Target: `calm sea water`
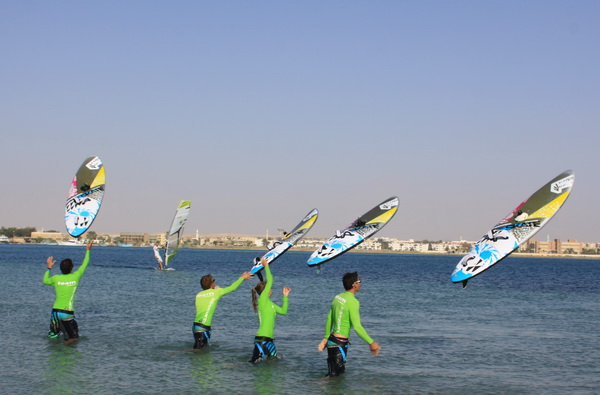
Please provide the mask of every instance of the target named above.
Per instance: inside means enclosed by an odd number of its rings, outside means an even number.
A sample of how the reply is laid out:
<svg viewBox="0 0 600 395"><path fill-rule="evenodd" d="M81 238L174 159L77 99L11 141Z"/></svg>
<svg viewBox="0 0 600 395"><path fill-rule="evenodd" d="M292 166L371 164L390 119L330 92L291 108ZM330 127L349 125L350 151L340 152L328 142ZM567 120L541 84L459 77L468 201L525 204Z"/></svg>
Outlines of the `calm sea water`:
<svg viewBox="0 0 600 395"><path fill-rule="evenodd" d="M2 351L0 355L0 392L9 394L36 393L171 393L346 394L438 393L455 394L559 393L600 394L600 260L523 258L511 257L469 283L467 290L451 283L449 277L460 257L349 253L323 266L320 274L304 264L310 253L290 251L271 266L275 277L273 301L281 303L281 286L291 286L289 315L277 318L276 342L281 359L251 365L246 362L251 356L257 319L251 308L251 288L257 281L252 279L221 300L213 321L212 347L198 352L192 351L191 325L194 318L194 299L201 276L210 272L221 286L227 286L251 266L255 251L181 250L174 263L175 271L158 272L150 248L94 247L91 262L79 288L75 304L81 335L79 342L68 345L46 339L54 289L42 284L46 256L75 259L78 268L85 251L82 247L0 245ZM359 296L363 326L383 348L376 358L369 353L368 346L353 333L345 375L327 380L325 354L315 350L323 335L326 316L332 298L342 290L341 274L357 270L363 282Z"/></svg>

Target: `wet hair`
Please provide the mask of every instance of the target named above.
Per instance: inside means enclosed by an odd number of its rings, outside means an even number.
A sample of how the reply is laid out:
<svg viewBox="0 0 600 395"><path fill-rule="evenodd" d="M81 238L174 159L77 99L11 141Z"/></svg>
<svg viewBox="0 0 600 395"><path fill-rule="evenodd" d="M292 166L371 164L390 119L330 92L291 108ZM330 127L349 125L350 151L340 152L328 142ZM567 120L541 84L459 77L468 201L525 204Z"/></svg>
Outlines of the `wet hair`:
<svg viewBox="0 0 600 395"><path fill-rule="evenodd" d="M257 311L257 301L259 297L259 295L261 295L263 291L266 286L266 282L259 282L252 290L252 307L254 311Z"/></svg>
<svg viewBox="0 0 600 395"><path fill-rule="evenodd" d="M209 273L201 278L200 283L203 290L209 289L215 281L215 279Z"/></svg>
<svg viewBox="0 0 600 395"><path fill-rule="evenodd" d="M352 289L353 285L357 280L358 282L358 276L357 272L350 272L352 273L347 273L344 275L342 280L344 288L347 291L351 289Z"/></svg>
<svg viewBox="0 0 600 395"><path fill-rule="evenodd" d="M74 266L72 260L68 258L61 261L60 266L61 272L64 274L70 274Z"/></svg>

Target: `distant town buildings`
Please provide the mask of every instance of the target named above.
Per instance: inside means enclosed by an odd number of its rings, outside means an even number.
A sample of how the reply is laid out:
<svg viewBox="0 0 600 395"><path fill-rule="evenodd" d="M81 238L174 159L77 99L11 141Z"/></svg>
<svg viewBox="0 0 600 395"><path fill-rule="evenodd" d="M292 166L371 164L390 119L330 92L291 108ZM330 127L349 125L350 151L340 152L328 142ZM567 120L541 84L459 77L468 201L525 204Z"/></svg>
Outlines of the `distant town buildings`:
<svg viewBox="0 0 600 395"><path fill-rule="evenodd" d="M476 242L463 240L453 241L429 241L401 240L393 238L376 238L367 240L355 249L361 251L386 251L411 253L458 254L468 252ZM195 234L186 234L183 238L183 247L214 248L263 248L281 237L271 237L264 235L218 234L200 235L196 232ZM579 242L575 240L563 241L559 239L544 241L533 238L519 248L517 252L548 255L555 254L575 254L598 255L600 248L600 243ZM164 246L166 242L166 233L135 233L101 234L93 232L88 232L83 236L87 239L92 238L99 244L109 245L150 246L157 242ZM67 233L35 231L31 233L31 238L3 238L0 242L27 243L48 243L65 241L71 239ZM326 240L321 238L311 238L307 237L298 242L296 248L309 250L319 248Z"/></svg>

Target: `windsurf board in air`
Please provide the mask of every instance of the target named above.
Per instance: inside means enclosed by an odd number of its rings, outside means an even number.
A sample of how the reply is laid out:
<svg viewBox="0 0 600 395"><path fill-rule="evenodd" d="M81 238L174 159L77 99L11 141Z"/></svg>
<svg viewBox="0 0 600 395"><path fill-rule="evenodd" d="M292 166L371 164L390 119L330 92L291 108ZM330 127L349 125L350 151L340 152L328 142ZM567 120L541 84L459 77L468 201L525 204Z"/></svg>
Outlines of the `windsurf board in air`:
<svg viewBox="0 0 600 395"><path fill-rule="evenodd" d="M167 241L165 251L165 270L169 270L168 266L176 254L177 254L181 239L183 235L184 226L188 218L191 206L191 202L189 201L182 200L179 204L167 235Z"/></svg>
<svg viewBox="0 0 600 395"><path fill-rule="evenodd" d="M105 189L105 169L102 162L98 156L89 156L83 163L72 180L65 206L65 225L68 233L74 237L79 237L88 230L96 217L102 203Z"/></svg>
<svg viewBox="0 0 600 395"><path fill-rule="evenodd" d="M274 261L298 242L303 237L308 233L315 223L318 217L318 210L315 208L308 213L290 232L285 234L282 240L274 242L272 245L268 246L269 251L263 255L269 264ZM261 258L256 258L255 263L251 270L251 274L255 274L263 269L263 267L260 263Z"/></svg>
<svg viewBox="0 0 600 395"><path fill-rule="evenodd" d="M574 174L573 170L567 170L554 178L519 205L507 216L503 219L478 241L471 250L460 260L451 276L451 281L455 283L462 282L464 288L468 280L480 274L505 258L537 233L558 211L569 196L574 183Z"/></svg>
<svg viewBox="0 0 600 395"><path fill-rule="evenodd" d="M307 262L308 266L318 266L348 251L357 246L365 240L371 237L385 226L396 214L399 203L399 197L393 196L378 205L360 217L344 230L339 231L312 254Z"/></svg>

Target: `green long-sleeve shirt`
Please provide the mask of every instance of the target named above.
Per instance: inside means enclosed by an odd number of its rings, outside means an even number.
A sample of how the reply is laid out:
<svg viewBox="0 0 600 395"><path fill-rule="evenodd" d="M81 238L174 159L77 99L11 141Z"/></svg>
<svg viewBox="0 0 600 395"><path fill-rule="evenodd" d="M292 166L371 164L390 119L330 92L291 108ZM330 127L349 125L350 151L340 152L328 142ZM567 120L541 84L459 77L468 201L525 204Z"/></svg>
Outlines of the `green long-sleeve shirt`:
<svg viewBox="0 0 600 395"><path fill-rule="evenodd" d="M328 338L332 334L338 334L349 338L351 326L359 337L369 344L373 343L373 339L369 337L366 331L362 326L360 320L360 311L359 313L360 304L353 293L349 292L344 292L339 294L333 299L327 319L324 338Z"/></svg>
<svg viewBox="0 0 600 395"><path fill-rule="evenodd" d="M268 266L263 269L266 275L266 285L257 302L257 306L259 323L259 328L255 336L260 336L272 338L274 337L275 320L277 314L286 315L288 308L288 297L283 296L283 303L281 307L272 302L269 297L273 282L273 277Z"/></svg>
<svg viewBox="0 0 600 395"><path fill-rule="evenodd" d="M88 265L90 258L90 250L87 250L83 261L79 269L73 273L56 275L50 277L50 270L46 270L43 279L43 283L46 285L54 285L56 296L53 308L58 309L72 311L74 310L74 300L77 288L81 279Z"/></svg>
<svg viewBox="0 0 600 395"><path fill-rule="evenodd" d="M197 294L195 299L196 313L195 321L204 325L209 326L211 325L213 315L216 309L219 299L226 294L235 291L242 283L244 279L241 277L228 287L224 288L208 289L202 291Z"/></svg>

